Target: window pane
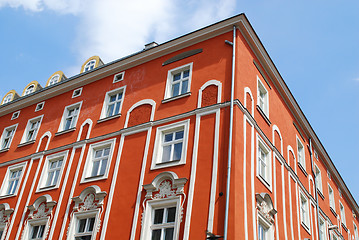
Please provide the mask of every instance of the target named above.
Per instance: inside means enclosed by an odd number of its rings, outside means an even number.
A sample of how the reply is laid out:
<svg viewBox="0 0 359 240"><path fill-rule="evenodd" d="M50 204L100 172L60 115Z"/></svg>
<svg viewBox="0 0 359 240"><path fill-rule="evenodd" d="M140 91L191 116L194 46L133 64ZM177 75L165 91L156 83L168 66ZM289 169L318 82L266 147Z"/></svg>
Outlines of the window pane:
<svg viewBox="0 0 359 240"><path fill-rule="evenodd" d="M104 154L102 155L107 156L108 156L110 151L110 148L106 148L105 150L104 148Z"/></svg>
<svg viewBox="0 0 359 240"><path fill-rule="evenodd" d="M108 106L107 112L106 116L108 117L113 116L114 104L112 104Z"/></svg>
<svg viewBox="0 0 359 240"><path fill-rule="evenodd" d="M95 161L93 164L93 168L92 171L91 176L97 176L98 174L99 164L100 162L99 161Z"/></svg>
<svg viewBox="0 0 359 240"><path fill-rule="evenodd" d="M33 230L31 237L32 239L36 239L37 238L37 234L39 229L39 226L35 226L34 225Z"/></svg>
<svg viewBox="0 0 359 240"><path fill-rule="evenodd" d="M187 93L188 89L188 80L186 80L182 82L182 85L181 94Z"/></svg>
<svg viewBox="0 0 359 240"><path fill-rule="evenodd" d="M170 161L171 149L171 145L167 146L164 146L163 149L162 158L162 162L166 162Z"/></svg>
<svg viewBox="0 0 359 240"><path fill-rule="evenodd" d="M44 233L45 227L45 225L42 225L39 227L38 238L42 238Z"/></svg>
<svg viewBox="0 0 359 240"><path fill-rule="evenodd" d="M100 171L100 175L104 175L106 170L107 164L107 159L103 159L105 160L102 160L102 163Z"/></svg>
<svg viewBox="0 0 359 240"><path fill-rule="evenodd" d="M96 218L91 218L89 219L88 220L88 232L92 232L93 230L95 219Z"/></svg>
<svg viewBox="0 0 359 240"><path fill-rule="evenodd" d="M173 160L179 160L181 159L182 149L182 142L180 143L174 144L174 153Z"/></svg>
<svg viewBox="0 0 359 240"><path fill-rule="evenodd" d="M157 229L159 230L153 230L152 233L152 238L150 239L155 240L161 240L161 229Z"/></svg>
<svg viewBox="0 0 359 240"><path fill-rule="evenodd" d="M184 134L184 131L179 131L175 133L175 140L182 139Z"/></svg>
<svg viewBox="0 0 359 240"><path fill-rule="evenodd" d="M181 79L181 73L178 73L173 76L173 81L177 81Z"/></svg>
<svg viewBox="0 0 359 240"><path fill-rule="evenodd" d="M117 102L116 104L116 108L115 109L114 114L119 114L120 110L121 102Z"/></svg>
<svg viewBox="0 0 359 240"><path fill-rule="evenodd" d="M154 212L154 224L161 224L163 221L163 217L164 209L156 209Z"/></svg>
<svg viewBox="0 0 359 240"><path fill-rule="evenodd" d="M165 231L165 240L173 240L173 236L174 228L166 228Z"/></svg>
<svg viewBox="0 0 359 240"><path fill-rule="evenodd" d="M179 95L180 85L179 83L175 84L174 84L172 88L172 97L177 96Z"/></svg>
<svg viewBox="0 0 359 240"><path fill-rule="evenodd" d="M76 232L80 233L83 233L85 230L86 223L87 219L81 219L79 220L78 231Z"/></svg>
<svg viewBox="0 0 359 240"><path fill-rule="evenodd" d="M95 151L95 158L97 158L101 157L103 149L102 151L102 149L100 150Z"/></svg>
<svg viewBox="0 0 359 240"><path fill-rule="evenodd" d="M173 137L173 133L169 133L171 134L166 134L164 138L164 142L167 142L172 141Z"/></svg>
<svg viewBox="0 0 359 240"><path fill-rule="evenodd" d="M167 223L171 222L175 222L176 208L177 207L170 207L172 208L168 208L167 219Z"/></svg>
<svg viewBox="0 0 359 240"><path fill-rule="evenodd" d="M58 170L54 172L54 178L52 182L52 185L55 185L57 183L59 174L59 170Z"/></svg>
<svg viewBox="0 0 359 240"><path fill-rule="evenodd" d="M46 184L46 186L50 186L52 184L52 180L53 178L54 172L49 172L48 174L48 178Z"/></svg>

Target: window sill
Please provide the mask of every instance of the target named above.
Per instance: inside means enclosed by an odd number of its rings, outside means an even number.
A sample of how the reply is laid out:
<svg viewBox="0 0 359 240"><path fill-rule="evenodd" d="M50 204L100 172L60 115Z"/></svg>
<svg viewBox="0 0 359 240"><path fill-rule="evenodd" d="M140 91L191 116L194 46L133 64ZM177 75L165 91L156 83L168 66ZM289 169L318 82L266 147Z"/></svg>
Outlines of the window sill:
<svg viewBox="0 0 359 240"><path fill-rule="evenodd" d="M301 226L310 234L311 234L310 231L309 227L307 226L308 225L303 222L301 222Z"/></svg>
<svg viewBox="0 0 359 240"><path fill-rule="evenodd" d="M52 186L41 187L35 192L42 192L55 189L58 188L56 185L50 185Z"/></svg>
<svg viewBox="0 0 359 240"><path fill-rule="evenodd" d="M76 129L76 127L72 128L65 130L55 133L55 136L57 136L71 132L75 131Z"/></svg>
<svg viewBox="0 0 359 240"><path fill-rule="evenodd" d="M105 175L98 175L96 176L86 177L80 182L83 183L84 183L96 181L107 179L107 176Z"/></svg>
<svg viewBox="0 0 359 240"><path fill-rule="evenodd" d="M1 199L12 197L16 196L16 194L9 194L7 195L1 195L0 198Z"/></svg>
<svg viewBox="0 0 359 240"><path fill-rule="evenodd" d="M271 125L271 123L268 117L258 105L256 107L257 110L264 119L269 126Z"/></svg>
<svg viewBox="0 0 359 240"><path fill-rule="evenodd" d="M5 149L1 149L0 152L0 153L9 151L9 148L3 148Z"/></svg>
<svg viewBox="0 0 359 240"><path fill-rule="evenodd" d="M97 119L97 123L99 123L114 119L118 118L122 115L121 114L117 114L109 117L103 118L102 118L98 120Z"/></svg>
<svg viewBox="0 0 359 240"><path fill-rule="evenodd" d="M180 160L175 160L177 161L173 161L161 163L156 163L152 168L151 166L151 170L159 169L168 167L172 167L176 166L183 165L186 163Z"/></svg>
<svg viewBox="0 0 359 240"><path fill-rule="evenodd" d="M298 162L298 166L301 171L302 171L306 178L308 175L308 174L303 166Z"/></svg>
<svg viewBox="0 0 359 240"><path fill-rule="evenodd" d="M262 176L258 175L257 176L257 177L269 191L272 192L271 185L272 184L269 184L267 180L265 180Z"/></svg>
<svg viewBox="0 0 359 240"><path fill-rule="evenodd" d="M348 229L344 223L341 223L342 228L347 232L348 232Z"/></svg>
<svg viewBox="0 0 359 240"><path fill-rule="evenodd" d="M318 189L317 192L320 197L324 200L325 198L322 192Z"/></svg>
<svg viewBox="0 0 359 240"><path fill-rule="evenodd" d="M330 209L334 216L337 217L337 213L335 211L331 206Z"/></svg>
<svg viewBox="0 0 359 240"><path fill-rule="evenodd" d="M31 141L24 142L17 145L19 146L16 147L20 147L28 145L35 143L35 140L31 140Z"/></svg>
<svg viewBox="0 0 359 240"><path fill-rule="evenodd" d="M165 103L178 99L192 95L191 94L191 92L186 92L188 93L183 94L173 97L167 98L163 100L162 99L162 103Z"/></svg>

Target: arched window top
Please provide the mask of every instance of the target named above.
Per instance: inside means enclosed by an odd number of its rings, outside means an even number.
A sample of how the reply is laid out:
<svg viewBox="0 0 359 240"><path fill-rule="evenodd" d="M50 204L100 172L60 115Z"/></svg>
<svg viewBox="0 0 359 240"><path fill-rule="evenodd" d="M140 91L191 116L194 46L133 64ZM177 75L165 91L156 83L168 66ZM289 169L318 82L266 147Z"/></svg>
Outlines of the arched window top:
<svg viewBox="0 0 359 240"><path fill-rule="evenodd" d="M33 81L29 83L24 89L22 96L25 96L30 94L38 90L38 89L42 89L41 88L40 84L36 81Z"/></svg>
<svg viewBox="0 0 359 240"><path fill-rule="evenodd" d="M15 90L12 90L10 91L6 94L5 95L2 100L1 103L1 104L5 104L10 102L19 97L19 95L17 94Z"/></svg>
<svg viewBox="0 0 359 240"><path fill-rule="evenodd" d="M66 79L66 77L62 71L58 71L54 73L49 77L49 78L47 82L46 86L50 86L62 81L65 79Z"/></svg>
<svg viewBox="0 0 359 240"><path fill-rule="evenodd" d="M99 66L103 65L103 63L101 59L97 56L92 56L94 57L91 57L86 61L85 62L82 66L81 69L81 73L83 73L91 70Z"/></svg>

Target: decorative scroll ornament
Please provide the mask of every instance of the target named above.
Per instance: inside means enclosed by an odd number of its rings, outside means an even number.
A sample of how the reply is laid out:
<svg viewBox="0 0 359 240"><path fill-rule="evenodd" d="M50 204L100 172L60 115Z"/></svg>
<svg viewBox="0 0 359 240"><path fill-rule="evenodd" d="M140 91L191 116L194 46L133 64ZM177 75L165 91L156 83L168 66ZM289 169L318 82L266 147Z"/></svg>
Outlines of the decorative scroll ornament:
<svg viewBox="0 0 359 240"><path fill-rule="evenodd" d="M154 199L169 197L174 196L176 195L174 190L172 190L172 185L170 181L166 180L162 182L161 183L159 186L159 192L157 195L156 193Z"/></svg>
<svg viewBox="0 0 359 240"><path fill-rule="evenodd" d="M0 224L2 225L7 224L10 218L10 216L14 211L14 210L10 208L9 204L5 203L4 204L0 204Z"/></svg>
<svg viewBox="0 0 359 240"><path fill-rule="evenodd" d="M56 202L52 200L51 196L46 194L40 197L35 200L34 204L33 204L27 207L30 211L29 215L28 216L28 220L30 219L34 219L50 217L54 206L56 205Z"/></svg>
<svg viewBox="0 0 359 240"><path fill-rule="evenodd" d="M262 194L256 194L257 205L258 213L269 222L272 224L274 223L274 215L278 212L274 209L272 201L269 194L265 193L260 193Z"/></svg>

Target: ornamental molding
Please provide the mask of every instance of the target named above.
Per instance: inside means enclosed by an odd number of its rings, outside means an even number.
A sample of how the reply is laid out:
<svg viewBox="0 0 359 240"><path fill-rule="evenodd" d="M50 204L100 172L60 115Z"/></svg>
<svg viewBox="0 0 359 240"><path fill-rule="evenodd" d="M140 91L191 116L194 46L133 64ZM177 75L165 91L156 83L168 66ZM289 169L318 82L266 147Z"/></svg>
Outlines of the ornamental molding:
<svg viewBox="0 0 359 240"><path fill-rule="evenodd" d="M85 212L90 210L94 210L100 208L102 208L104 200L104 199L107 194L105 191L101 191L100 187L96 186L97 185L93 185L89 187L88 187L81 192L79 196L71 198L75 204L73 211L81 212Z"/></svg>
<svg viewBox="0 0 359 240"><path fill-rule="evenodd" d="M0 225L5 225L9 222L10 216L14 211L14 209L10 208L9 204L7 203L2 203L4 204L0 204Z"/></svg>
<svg viewBox="0 0 359 240"><path fill-rule="evenodd" d="M273 224L274 222L274 217L277 212L275 209L274 209L272 200L269 194L265 193L257 193L256 195L258 214L259 214L270 223Z"/></svg>
<svg viewBox="0 0 359 240"><path fill-rule="evenodd" d="M33 204L26 207L28 208L30 212L28 216L28 220L30 219L34 219L45 218L51 216L53 208L56 204L56 201L53 201L50 195L46 194L46 195L41 196L35 200Z"/></svg>

